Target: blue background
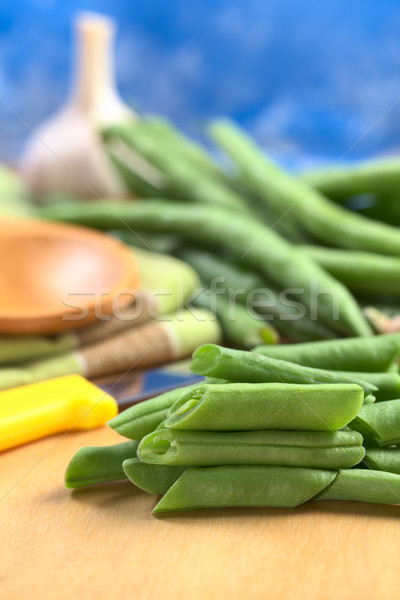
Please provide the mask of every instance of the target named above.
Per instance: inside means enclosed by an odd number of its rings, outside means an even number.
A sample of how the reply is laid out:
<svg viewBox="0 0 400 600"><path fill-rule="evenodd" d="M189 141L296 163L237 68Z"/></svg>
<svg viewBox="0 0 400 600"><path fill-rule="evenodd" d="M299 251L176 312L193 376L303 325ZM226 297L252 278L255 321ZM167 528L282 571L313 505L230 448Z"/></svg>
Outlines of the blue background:
<svg viewBox="0 0 400 600"><path fill-rule="evenodd" d="M228 115L236 119L255 135L269 152L287 162L304 163L337 159L356 144L346 157L350 159L397 151L400 147L400 103L391 108L400 99L400 9L397 0L335 0L130 0L97 1L59 0L3 0L0 6L0 159L17 156L27 135L27 128L16 115L34 127L61 104L68 90L71 61L71 17L79 9L96 10L114 16L119 24L116 51L116 65L119 88L126 101L146 112L163 113L191 134L199 134L206 120L215 116Z"/></svg>

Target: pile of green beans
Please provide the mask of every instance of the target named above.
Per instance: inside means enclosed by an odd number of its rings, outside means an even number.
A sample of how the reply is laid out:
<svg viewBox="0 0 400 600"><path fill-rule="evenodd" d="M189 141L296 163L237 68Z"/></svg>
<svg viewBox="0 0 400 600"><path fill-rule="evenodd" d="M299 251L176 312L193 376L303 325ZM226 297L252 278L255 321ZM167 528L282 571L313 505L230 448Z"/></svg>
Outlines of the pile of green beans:
<svg viewBox="0 0 400 600"><path fill-rule="evenodd" d="M246 214L234 219L231 214L221 207L199 204L184 206L178 203L164 200L144 200L129 204L121 202L107 202L73 203L44 207L39 211L42 218L65 221L105 229L115 229L123 225L145 231L176 234L185 239L228 251L236 258L279 284L280 289L294 288L301 290L299 298L309 312L314 307L319 319L334 330L350 335L369 336L371 331L356 302L345 287L332 277L305 254L297 251L279 235ZM318 297L318 303L314 302L316 292Z"/></svg>
<svg viewBox="0 0 400 600"><path fill-rule="evenodd" d="M314 173L295 175L288 173L268 159L249 136L228 120L212 122L207 135L230 160L232 168L224 170L204 147L182 134L165 119L144 116L132 122L112 126L103 132L104 148L124 180L127 188L140 201L119 203L111 200L88 204L59 199L37 209L36 216L75 222L110 231L128 243L178 255L196 268L205 286L211 285L210 276L225 276L224 262L249 285L247 296L255 290L269 289L273 298L271 304L261 292L255 298L256 312L279 332L285 341L302 342L396 330L381 323L371 312L381 304L398 306L400 291L400 235L395 225L400 225L400 211L397 192L400 179L400 159L374 160L346 167L338 166ZM222 323L226 341L235 346L251 347L259 341L253 316L248 319L239 305L236 326L226 318L226 307L221 299L216 315ZM212 268L198 255L202 252L210 254ZM237 339L248 326L249 336L241 342ZM297 306L306 308L300 315ZM367 296L367 310L362 309ZM333 316L337 305L339 316Z"/></svg>
<svg viewBox="0 0 400 600"><path fill-rule="evenodd" d="M111 201L89 203L57 202L38 209L37 214L42 218L65 220L116 232L125 238L133 227L139 236L130 243L142 243L143 238L158 250L161 235L161 247L186 259L183 244L196 243L215 257L223 255L230 264L241 263L244 269L264 281L260 288L272 289L275 299L271 305L257 306L257 311L277 329L285 339L292 341L306 341L332 338L339 335L371 335L372 329L353 296L349 293L347 277L327 268L304 248L300 251L293 244L310 242L316 234L322 242L390 254L400 250L400 242L391 227L377 231L374 224L331 203L316 189L303 194L307 184L302 180L286 174L265 159L251 141L229 122L215 123L210 129L212 136L234 161L238 169L238 176L223 171L202 147L181 134L164 119L143 118L129 124L114 126L103 133L105 148L119 170L131 192L146 200L120 203ZM218 315L223 322L227 341L237 346L238 329L246 326L244 312L238 309L239 328L231 327L224 318L227 307L221 306ZM364 267L356 261L361 283L355 290L370 286L369 266ZM292 305L279 295L289 289L295 290ZM251 346L258 341L253 334L243 345ZM296 314L296 302L305 308L304 314ZM390 275L389 271L381 278L386 282ZM253 332L256 327L247 320Z"/></svg>
<svg viewBox="0 0 400 600"><path fill-rule="evenodd" d="M201 346L195 351L191 367L194 373L209 375L206 381L165 393L157 397L133 406L112 419L107 425L131 441L104 448L81 448L68 465L65 476L66 487L77 488L90 484L128 479L144 492L162 496L152 513L223 507L294 507L309 500L347 500L396 504L400 502L400 399L396 399L400 388L399 375L394 370L370 373L318 369L318 355L326 368L330 352L335 367L340 366L354 350L355 340L330 340L330 351L318 342L290 347L293 354L299 347L298 358L316 365L312 367L297 363L213 345ZM369 346L358 359L367 363L383 355L381 364L389 367L397 356L399 337L374 338L378 347L375 354Z"/></svg>

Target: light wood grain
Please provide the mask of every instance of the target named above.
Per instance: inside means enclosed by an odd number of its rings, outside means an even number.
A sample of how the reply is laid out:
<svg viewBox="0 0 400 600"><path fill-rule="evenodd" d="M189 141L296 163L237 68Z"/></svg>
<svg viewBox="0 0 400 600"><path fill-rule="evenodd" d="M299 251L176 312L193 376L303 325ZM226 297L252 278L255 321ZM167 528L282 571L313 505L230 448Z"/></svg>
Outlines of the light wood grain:
<svg viewBox="0 0 400 600"><path fill-rule="evenodd" d="M94 431L50 438L3 454L0 459L1 515L0 593L2 599L99 599L172 600L301 599L320 600L397 599L399 594L400 507L328 502L310 503L293 510L260 509L203 511L156 518L149 514L157 499L138 491L129 482L95 487L71 493L63 488L63 472L74 451L82 445L111 444L121 440L115 433L104 428Z"/></svg>

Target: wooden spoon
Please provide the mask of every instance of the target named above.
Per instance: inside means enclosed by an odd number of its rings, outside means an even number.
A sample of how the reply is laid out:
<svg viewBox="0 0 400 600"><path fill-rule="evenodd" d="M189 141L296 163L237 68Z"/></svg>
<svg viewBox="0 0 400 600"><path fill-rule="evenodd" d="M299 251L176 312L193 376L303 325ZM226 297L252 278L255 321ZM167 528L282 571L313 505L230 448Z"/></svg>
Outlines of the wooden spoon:
<svg viewBox="0 0 400 600"><path fill-rule="evenodd" d="M139 283L138 269L132 252L118 241L104 234L81 227L41 221L3 218L0 223L0 333L14 334L39 333L54 333L64 330L75 329L101 319L130 303Z"/></svg>

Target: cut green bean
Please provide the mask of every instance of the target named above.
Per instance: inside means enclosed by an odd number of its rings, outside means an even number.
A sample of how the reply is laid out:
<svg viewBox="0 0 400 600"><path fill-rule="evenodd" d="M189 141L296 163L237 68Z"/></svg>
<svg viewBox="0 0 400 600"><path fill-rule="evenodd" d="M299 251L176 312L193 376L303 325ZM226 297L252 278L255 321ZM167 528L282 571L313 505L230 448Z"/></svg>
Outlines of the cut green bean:
<svg viewBox="0 0 400 600"><path fill-rule="evenodd" d="M400 295L400 258L387 256L371 253L313 246L300 246L299 248L312 258L332 275L354 292L368 292Z"/></svg>
<svg viewBox="0 0 400 600"><path fill-rule="evenodd" d="M237 507L284 507L289 508L297 506L309 500L329 486L334 480L337 475L337 471L288 467L260 466L221 466L204 468L188 468L177 481L168 491L154 508L153 513L208 508Z"/></svg>
<svg viewBox="0 0 400 600"><path fill-rule="evenodd" d="M376 372L389 370L394 362L400 356L400 333L379 335L364 339L354 338L321 341L289 345L265 346L256 347L254 352L273 358L294 362L306 366L317 368L343 371Z"/></svg>
<svg viewBox="0 0 400 600"><path fill-rule="evenodd" d="M163 495L175 483L185 470L185 467L145 464L135 457L124 461L122 465L125 476L129 478L137 487L148 493L156 495Z"/></svg>
<svg viewBox="0 0 400 600"><path fill-rule="evenodd" d="M262 272L265 276L270 278L282 289L300 288L299 299L309 310L313 310L323 322L335 330L352 335L369 336L372 331L355 300L344 286L338 282L304 254L299 252L272 230L247 215L234 216L230 211L216 206L198 204L188 205L160 200L146 200L131 203L113 202L70 203L38 209L38 217L72 222L108 230L130 226L144 231L177 234L190 241L230 251L235 258Z"/></svg>
<svg viewBox="0 0 400 600"><path fill-rule="evenodd" d="M74 455L69 463L65 472L65 488L78 488L94 484L121 480L126 478L122 465L124 460L129 458L136 457L136 452L139 442L135 441L130 441L119 444L103 447L82 447Z"/></svg>
<svg viewBox="0 0 400 600"><path fill-rule="evenodd" d="M384 446L400 443L400 399L396 400L390 400L362 406L357 416L350 425L350 427L360 432L368 444L374 445L376 444Z"/></svg>
<svg viewBox="0 0 400 600"><path fill-rule="evenodd" d="M280 430L330 431L340 429L353 420L358 413L363 403L363 392L359 385L351 384L325 384L303 385L280 383L248 384L242 383L224 384L207 384L199 386L175 402L165 423L166 428L178 429L223 431Z"/></svg>
<svg viewBox="0 0 400 600"><path fill-rule="evenodd" d="M400 475L381 471L377 471L366 469L350 469L346 470L341 470L336 478L326 490L319 494L317 500L336 500L355 501L371 503L400 504Z"/></svg>
<svg viewBox="0 0 400 600"><path fill-rule="evenodd" d="M370 469L400 474L400 448L396 448L367 448L363 461Z"/></svg>
<svg viewBox="0 0 400 600"><path fill-rule="evenodd" d="M362 445L362 435L349 431L321 432L271 431L233 432L226 433L205 431L191 431L160 429L142 439L137 452L139 459L146 463L157 465L201 466L238 465L270 465L332 469L349 468L359 463L366 453Z"/></svg>
<svg viewBox="0 0 400 600"><path fill-rule="evenodd" d="M304 182L300 178L285 172L265 157L248 136L232 123L225 121L218 121L210 127L211 136L235 163L238 167L245 183L264 200L267 206L271 206L278 211L280 218L284 218L288 212L295 216L302 227L315 238L326 244L396 256L400 255L400 237L397 228L372 220L348 210L332 202L315 188Z"/></svg>
<svg viewBox="0 0 400 600"><path fill-rule="evenodd" d="M107 422L107 425L121 435L130 439L139 440L149 433L155 430L158 425L166 419L169 409L177 399L192 389L196 388L198 384L181 387L171 390L151 399L140 402L123 411Z"/></svg>
<svg viewBox="0 0 400 600"><path fill-rule="evenodd" d="M220 378L235 382L259 383L266 382L278 382L311 384L316 383L355 383L362 387L366 394L373 393L377 388L373 385L360 379L334 374L328 371L312 368L254 353L226 348L212 344L206 344L197 348L192 356L191 369L195 374Z"/></svg>

